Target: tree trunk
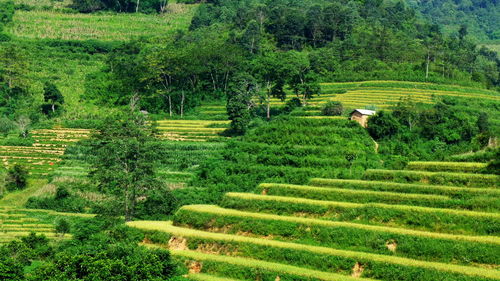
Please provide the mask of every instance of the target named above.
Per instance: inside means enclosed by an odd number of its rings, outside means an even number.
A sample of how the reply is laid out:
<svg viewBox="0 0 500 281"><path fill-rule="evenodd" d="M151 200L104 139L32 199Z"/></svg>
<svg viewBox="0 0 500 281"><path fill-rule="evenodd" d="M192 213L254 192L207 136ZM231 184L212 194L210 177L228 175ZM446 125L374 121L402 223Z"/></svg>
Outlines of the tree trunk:
<svg viewBox="0 0 500 281"><path fill-rule="evenodd" d="M172 116L172 106L171 97L172 96L168 95L169 109L169 114L171 118Z"/></svg>
<svg viewBox="0 0 500 281"><path fill-rule="evenodd" d="M184 104L185 96L184 91L182 91L181 100L181 118L183 118L184 110Z"/></svg>
<svg viewBox="0 0 500 281"><path fill-rule="evenodd" d="M51 107L53 114L55 111L55 105L53 102Z"/></svg>
<svg viewBox="0 0 500 281"><path fill-rule="evenodd" d="M427 81L429 73L430 57L430 51L428 51L426 63L426 72L425 77Z"/></svg>
<svg viewBox="0 0 500 281"><path fill-rule="evenodd" d="M270 117L270 94L268 91L267 99L266 112L266 116L269 121Z"/></svg>
<svg viewBox="0 0 500 281"><path fill-rule="evenodd" d="M138 12L139 8L140 0L137 0L136 9L136 14Z"/></svg>

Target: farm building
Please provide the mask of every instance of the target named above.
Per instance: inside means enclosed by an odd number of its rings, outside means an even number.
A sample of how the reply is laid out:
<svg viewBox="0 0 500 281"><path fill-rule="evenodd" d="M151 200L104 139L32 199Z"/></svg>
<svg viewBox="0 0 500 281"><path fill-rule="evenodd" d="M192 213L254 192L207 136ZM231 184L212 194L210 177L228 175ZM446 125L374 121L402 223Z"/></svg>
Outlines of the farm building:
<svg viewBox="0 0 500 281"><path fill-rule="evenodd" d="M371 110L359 109L355 109L351 114L351 118L349 119L356 121L361 124L361 126L365 127L366 128L367 126L368 118L376 113L376 111Z"/></svg>

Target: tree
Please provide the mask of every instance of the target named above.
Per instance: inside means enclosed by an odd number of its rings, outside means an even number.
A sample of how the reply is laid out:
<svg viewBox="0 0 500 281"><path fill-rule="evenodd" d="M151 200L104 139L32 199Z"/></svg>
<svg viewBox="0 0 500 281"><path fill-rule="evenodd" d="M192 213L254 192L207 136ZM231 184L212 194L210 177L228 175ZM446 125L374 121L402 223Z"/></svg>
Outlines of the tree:
<svg viewBox="0 0 500 281"><path fill-rule="evenodd" d="M143 114L135 112L125 114L124 113L108 118L100 129L94 136L95 141L92 146L93 153L95 156L93 163L93 169L90 174L92 180L97 184L100 191L104 193L116 196L119 200L120 206L123 206L123 214L128 221L134 218L136 205L139 197L144 196L149 191L161 185L155 176L157 155L151 126L147 125Z"/></svg>
<svg viewBox="0 0 500 281"><path fill-rule="evenodd" d="M19 117L18 118L15 123L16 123L17 126L19 131L20 131L20 135L24 138L27 138L29 134L29 130L31 123L31 119L28 117L23 115Z"/></svg>
<svg viewBox="0 0 500 281"><path fill-rule="evenodd" d="M262 84L264 89L262 98L265 102L266 106L266 115L267 119L270 119L271 103L271 98L274 97L285 101L286 95L284 88L287 75L281 54L271 51L269 51L255 59L252 65L254 74L258 81Z"/></svg>
<svg viewBox="0 0 500 281"><path fill-rule="evenodd" d="M407 125L410 131L414 128L418 120L419 114L418 108L413 100L409 97L405 97L400 99L400 100L394 109L392 113L395 118L398 119L401 124Z"/></svg>
<svg viewBox="0 0 500 281"><path fill-rule="evenodd" d="M252 98L255 96L258 91L257 83L253 77L247 74L240 74L234 81L228 94L227 109L229 120L231 120L230 129L231 134L241 135L245 133L251 120L251 113L250 111L253 106Z"/></svg>
<svg viewBox="0 0 500 281"><path fill-rule="evenodd" d="M7 24L11 22L12 22L15 11L15 5L13 1L3 1L0 6L0 26L3 24Z"/></svg>
<svg viewBox="0 0 500 281"><path fill-rule="evenodd" d="M7 46L3 46L0 49L0 81L6 81L8 88L12 89L18 87L23 89L26 85L26 81L25 77L27 72L28 66L25 57L22 53L20 49L13 44L8 44Z"/></svg>
<svg viewBox="0 0 500 281"><path fill-rule="evenodd" d="M370 117L368 124L368 131L373 138L376 139L389 138L394 135L398 133L399 129L399 124L392 114L384 111L378 111L374 116Z"/></svg>
<svg viewBox="0 0 500 281"><path fill-rule="evenodd" d="M61 106L64 102L64 97L55 84L54 84L50 82L46 82L44 86L44 101L49 103L52 114L54 114L57 108Z"/></svg>
<svg viewBox="0 0 500 281"><path fill-rule="evenodd" d="M330 101L326 103L322 110L322 114L326 116L340 116L343 114L344 110L342 103L337 101Z"/></svg>
<svg viewBox="0 0 500 281"><path fill-rule="evenodd" d="M56 234L60 234L62 236L66 235L65 234L70 232L70 224L66 218L60 218L60 219L56 221L55 230Z"/></svg>
<svg viewBox="0 0 500 281"><path fill-rule="evenodd" d="M10 168L8 169L6 179L6 186L7 190L12 191L24 189L27 185L28 172L27 169L19 164L15 164Z"/></svg>

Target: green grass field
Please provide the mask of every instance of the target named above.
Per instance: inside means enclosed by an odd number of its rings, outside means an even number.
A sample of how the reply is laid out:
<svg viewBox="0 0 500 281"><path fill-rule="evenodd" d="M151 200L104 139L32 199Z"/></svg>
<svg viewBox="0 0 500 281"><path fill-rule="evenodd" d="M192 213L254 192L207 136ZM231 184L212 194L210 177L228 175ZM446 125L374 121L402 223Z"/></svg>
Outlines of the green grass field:
<svg viewBox="0 0 500 281"><path fill-rule="evenodd" d="M15 15L13 25L9 28L9 32L19 38L40 39L86 40L121 41L143 36L150 37L164 36L170 34L178 29L187 29L196 5L171 4L169 12L162 15L124 14L79 14L63 13L55 11L17 11Z"/></svg>

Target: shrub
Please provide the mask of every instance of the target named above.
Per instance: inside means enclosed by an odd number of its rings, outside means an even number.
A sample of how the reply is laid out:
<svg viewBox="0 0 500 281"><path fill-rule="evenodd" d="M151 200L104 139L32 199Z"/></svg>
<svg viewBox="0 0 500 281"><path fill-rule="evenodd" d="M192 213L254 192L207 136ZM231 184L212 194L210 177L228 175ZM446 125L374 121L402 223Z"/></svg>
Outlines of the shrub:
<svg viewBox="0 0 500 281"><path fill-rule="evenodd" d="M340 116L344 113L344 109L342 103L337 101L330 101L326 103L322 110L322 115L327 116Z"/></svg>
<svg viewBox="0 0 500 281"><path fill-rule="evenodd" d="M24 189L27 185L28 172L26 168L25 167L18 164L15 164L15 165L8 169L7 173L6 182L6 186L7 190L12 191Z"/></svg>
<svg viewBox="0 0 500 281"><path fill-rule="evenodd" d="M67 219L63 218L60 218L60 219L56 221L55 227L55 231L56 233L61 235L62 236L66 235L65 234L70 232L70 224Z"/></svg>

